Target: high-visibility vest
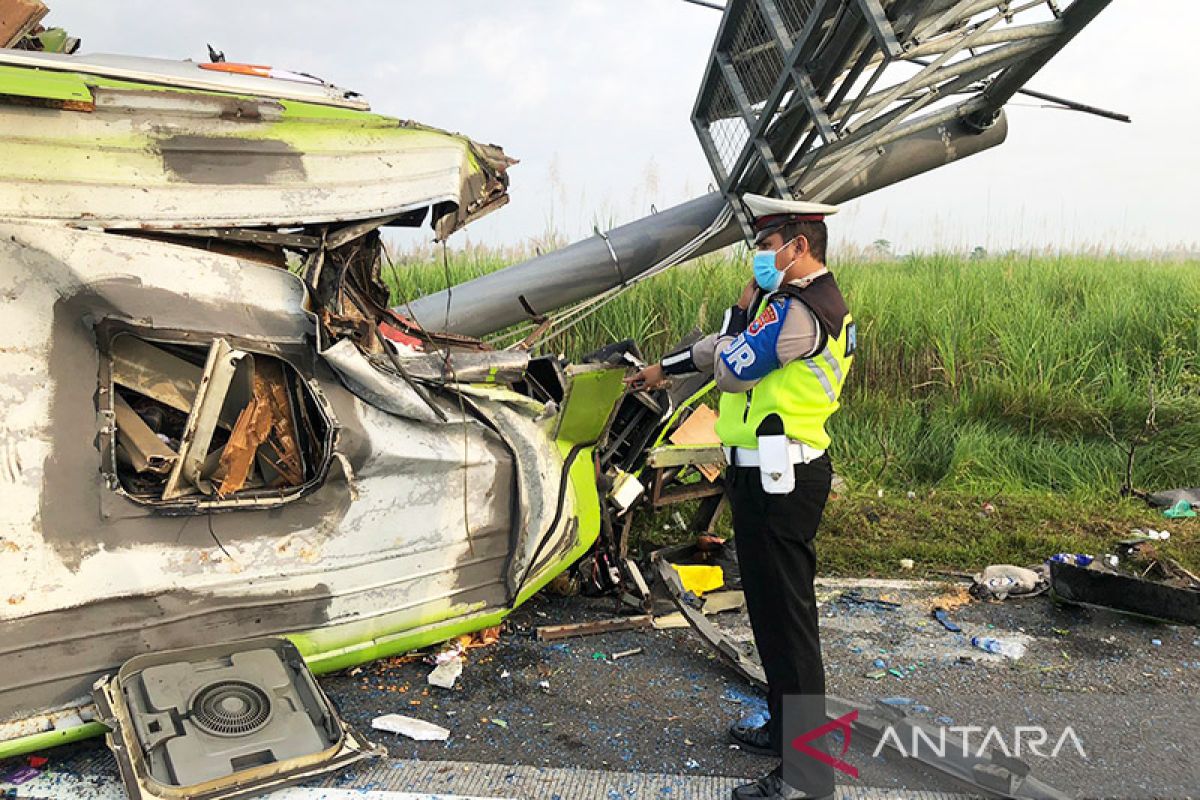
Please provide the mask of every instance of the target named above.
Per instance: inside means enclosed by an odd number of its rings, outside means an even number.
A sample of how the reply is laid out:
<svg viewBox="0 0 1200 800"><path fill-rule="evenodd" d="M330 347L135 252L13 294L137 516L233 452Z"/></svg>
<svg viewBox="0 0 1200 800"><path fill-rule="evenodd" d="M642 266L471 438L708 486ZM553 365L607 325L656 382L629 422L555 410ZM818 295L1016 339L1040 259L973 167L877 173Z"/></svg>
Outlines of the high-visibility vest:
<svg viewBox="0 0 1200 800"><path fill-rule="evenodd" d="M852 362L857 343L856 326L832 274L824 274L802 289L788 284L777 292L804 304L814 314L820 325L820 346L816 354L808 358L794 360L769 373L747 392L722 393L716 431L723 445L756 448L759 427L770 415L778 415L788 438L821 450L828 449L831 440L826 430L826 421L840 406L839 398Z"/></svg>

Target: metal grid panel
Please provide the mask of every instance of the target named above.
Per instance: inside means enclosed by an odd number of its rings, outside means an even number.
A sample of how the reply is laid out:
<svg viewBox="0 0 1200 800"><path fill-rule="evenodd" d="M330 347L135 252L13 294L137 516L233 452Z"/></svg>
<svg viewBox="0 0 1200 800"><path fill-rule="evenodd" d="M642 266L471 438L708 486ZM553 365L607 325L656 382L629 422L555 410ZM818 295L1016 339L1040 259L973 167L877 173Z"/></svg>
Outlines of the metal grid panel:
<svg viewBox="0 0 1200 800"><path fill-rule="evenodd" d="M730 50L729 55L747 96L752 105L760 104L767 99L784 66L784 59L774 33L763 16L762 9L757 2L751 2L747 6L739 21Z"/></svg>
<svg viewBox="0 0 1200 800"><path fill-rule="evenodd" d="M778 8L790 37L794 40L803 27L805 22L813 11L814 5L813 0L779 0L775 4Z"/></svg>
<svg viewBox="0 0 1200 800"><path fill-rule="evenodd" d="M1076 0L1065 10L1043 0L1027 0L998 5L994 0L729 0L692 120L721 189L728 199L749 190L813 199L836 199L855 176L886 156L888 144L946 124L987 127L1013 92L1111 1ZM748 228L740 203L733 202L740 221Z"/></svg>
<svg viewBox="0 0 1200 800"><path fill-rule="evenodd" d="M729 174L738 158L749 142L750 133L725 79L718 75L713 98L713 112L708 122L707 128L721 166L722 179Z"/></svg>

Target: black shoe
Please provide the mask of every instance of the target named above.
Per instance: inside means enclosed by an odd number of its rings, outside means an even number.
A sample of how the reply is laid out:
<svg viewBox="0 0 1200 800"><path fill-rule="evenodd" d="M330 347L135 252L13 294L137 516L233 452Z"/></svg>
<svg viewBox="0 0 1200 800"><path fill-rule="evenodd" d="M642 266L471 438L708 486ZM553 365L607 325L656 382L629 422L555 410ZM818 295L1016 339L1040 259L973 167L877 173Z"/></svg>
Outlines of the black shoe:
<svg viewBox="0 0 1200 800"><path fill-rule="evenodd" d="M782 767L778 767L770 773L757 781L737 787L732 792L733 800L833 800L834 794L823 795L819 797L808 794L785 783L782 778Z"/></svg>
<svg viewBox="0 0 1200 800"><path fill-rule="evenodd" d="M730 740L742 749L753 754L767 756L778 756L777 752L771 747L768 727L769 723L756 726L746 725L740 722L731 725L728 731Z"/></svg>

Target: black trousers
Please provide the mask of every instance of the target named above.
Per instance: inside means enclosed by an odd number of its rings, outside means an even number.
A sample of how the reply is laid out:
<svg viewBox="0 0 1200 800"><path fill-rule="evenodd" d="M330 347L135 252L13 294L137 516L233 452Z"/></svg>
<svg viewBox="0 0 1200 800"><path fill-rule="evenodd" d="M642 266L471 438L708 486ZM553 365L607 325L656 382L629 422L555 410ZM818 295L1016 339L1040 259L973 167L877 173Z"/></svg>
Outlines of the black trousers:
<svg viewBox="0 0 1200 800"><path fill-rule="evenodd" d="M818 613L814 587L816 564L814 540L830 490L833 469L827 454L808 464L795 465L795 489L787 495L767 494L762 488L758 467L730 467L726 477L733 516L734 538L747 608L757 649L767 678L772 749L782 752L782 697L787 694L824 694L825 681L818 626Z"/></svg>

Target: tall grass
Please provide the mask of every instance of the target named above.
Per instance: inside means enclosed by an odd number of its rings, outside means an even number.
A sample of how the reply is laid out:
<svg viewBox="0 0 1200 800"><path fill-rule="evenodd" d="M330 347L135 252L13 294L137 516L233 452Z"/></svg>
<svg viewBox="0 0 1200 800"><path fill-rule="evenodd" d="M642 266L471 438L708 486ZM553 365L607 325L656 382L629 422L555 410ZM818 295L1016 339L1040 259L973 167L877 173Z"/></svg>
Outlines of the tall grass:
<svg viewBox="0 0 1200 800"><path fill-rule="evenodd" d="M1133 485L1151 489L1200 484L1200 261L1169 262L1095 255L1013 255L995 258L935 254L892 260L852 259L833 265L858 322L860 347L839 412L831 422L837 470L858 484L916 488L929 487L1000 493L1050 491L1097 498L1114 496L1125 478L1128 446L1136 442ZM744 255L732 250L680 267L624 294L552 342L552 350L574 357L614 340L632 337L654 358L694 327L711 331L750 275ZM397 302L447 286L485 273L517 260L519 255L481 247L451 253L445 265L435 249L399 257L385 273Z"/></svg>

